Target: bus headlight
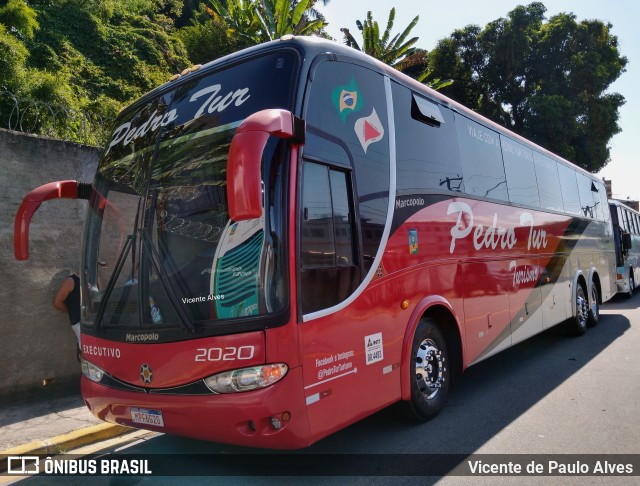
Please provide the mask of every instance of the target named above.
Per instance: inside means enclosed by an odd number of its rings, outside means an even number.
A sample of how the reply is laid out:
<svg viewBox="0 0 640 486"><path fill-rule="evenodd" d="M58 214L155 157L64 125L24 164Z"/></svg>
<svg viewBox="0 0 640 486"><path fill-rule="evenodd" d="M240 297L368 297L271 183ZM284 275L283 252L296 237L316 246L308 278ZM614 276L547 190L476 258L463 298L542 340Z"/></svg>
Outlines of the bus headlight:
<svg viewBox="0 0 640 486"><path fill-rule="evenodd" d="M102 369L83 359L81 365L83 375L90 380L97 383L101 382L102 379L105 373Z"/></svg>
<svg viewBox="0 0 640 486"><path fill-rule="evenodd" d="M271 385L282 379L286 375L288 368L286 364L280 363L252 367L229 371L207 377L203 380L207 386L212 392L222 394L248 391L266 387Z"/></svg>

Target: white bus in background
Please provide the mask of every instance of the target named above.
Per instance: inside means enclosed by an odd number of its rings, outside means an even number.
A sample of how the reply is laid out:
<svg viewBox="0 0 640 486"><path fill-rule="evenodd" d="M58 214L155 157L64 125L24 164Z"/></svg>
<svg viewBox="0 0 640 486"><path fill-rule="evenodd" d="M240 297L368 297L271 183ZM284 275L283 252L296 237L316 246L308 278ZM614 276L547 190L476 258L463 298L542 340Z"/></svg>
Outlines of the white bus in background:
<svg viewBox="0 0 640 486"><path fill-rule="evenodd" d="M640 213L634 210L620 201L616 200L610 200L609 203L614 233L616 260L616 273L617 291L631 297L635 289L640 283Z"/></svg>

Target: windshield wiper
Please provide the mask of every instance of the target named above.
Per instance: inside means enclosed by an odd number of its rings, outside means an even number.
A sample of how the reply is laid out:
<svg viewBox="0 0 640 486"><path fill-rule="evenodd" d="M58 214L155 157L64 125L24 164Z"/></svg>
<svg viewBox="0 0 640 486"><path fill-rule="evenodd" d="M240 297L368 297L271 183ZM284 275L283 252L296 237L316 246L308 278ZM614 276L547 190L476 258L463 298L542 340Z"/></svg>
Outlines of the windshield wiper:
<svg viewBox="0 0 640 486"><path fill-rule="evenodd" d="M188 317L180 304L179 299L167 278L165 273L160 264L160 258L154 246L143 229L140 229L140 238L143 245L147 250L151 257L151 260L165 292L169 298L182 322L184 327L191 332L195 332L196 328Z"/></svg>
<svg viewBox="0 0 640 486"><path fill-rule="evenodd" d="M146 249L151 257L152 263L159 278L163 288L174 307L185 329L192 332L196 332L196 328L191 322L182 308L176 295L159 263L159 256L148 236L142 229L139 229L140 239ZM97 330L101 329L107 304L130 251L136 238L134 235L127 235L125 243L116 263L113 273L102 296L95 323ZM127 297L129 292L123 292L120 299L119 306Z"/></svg>
<svg viewBox="0 0 640 486"><path fill-rule="evenodd" d="M125 243L116 263L115 267L107 286L101 297L100 306L97 313L95 325L98 331L102 326L102 322L108 301L113 290L117 279L123 267L129 252L133 245L134 235L127 235Z"/></svg>

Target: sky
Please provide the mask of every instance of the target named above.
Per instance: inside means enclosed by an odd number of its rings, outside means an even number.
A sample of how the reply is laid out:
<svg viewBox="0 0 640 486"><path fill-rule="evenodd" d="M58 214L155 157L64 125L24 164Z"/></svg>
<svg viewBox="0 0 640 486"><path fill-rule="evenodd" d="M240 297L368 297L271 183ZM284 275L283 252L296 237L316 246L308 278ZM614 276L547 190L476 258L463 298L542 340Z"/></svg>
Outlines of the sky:
<svg viewBox="0 0 640 486"><path fill-rule="evenodd" d="M562 12L575 14L577 21L595 19L610 23L612 27L611 33L617 37L620 54L628 59L626 70L610 87L608 91L622 94L626 101L620 110L619 126L623 130L610 140L611 160L597 175L612 180L613 198L640 200L640 162L635 138L640 136L640 90L633 88L640 80L640 29L638 22L640 15L640 2L633 0L541 0L547 9L546 18ZM527 5L532 1L502 0L493 0L486 2L475 0L456 0L451 2L446 0L331 0L327 6L320 8L329 24L326 31L341 43L343 38L339 28L348 27L358 42L362 40L355 21L365 19L368 11L372 11L372 16L384 31L391 7L395 7L396 13L392 35L399 34L418 14L419 20L410 35L420 37L415 46L429 51L435 47L438 40L448 37L454 30L473 24L483 27L491 21L504 17L518 5Z"/></svg>

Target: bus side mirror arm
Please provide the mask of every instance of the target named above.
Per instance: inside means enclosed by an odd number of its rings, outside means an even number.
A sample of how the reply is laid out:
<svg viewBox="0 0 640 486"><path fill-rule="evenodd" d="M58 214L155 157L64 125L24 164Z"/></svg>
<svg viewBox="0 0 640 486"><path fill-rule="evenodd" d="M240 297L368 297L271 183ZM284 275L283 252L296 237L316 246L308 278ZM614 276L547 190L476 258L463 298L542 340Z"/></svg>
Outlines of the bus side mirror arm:
<svg viewBox="0 0 640 486"><path fill-rule="evenodd" d="M291 112L280 109L269 109L254 113L244 120L237 129L230 146L227 164L227 200L230 219L237 221L259 218L262 214L262 203L261 162L264 149L270 136L274 136L285 139L290 139L294 145L304 145L304 136L305 130L304 121L294 116Z"/></svg>
<svg viewBox="0 0 640 486"><path fill-rule="evenodd" d="M31 191L23 200L17 212L14 224L14 255L17 260L27 260L29 256L28 246L30 221L33 215L40 206L42 202L52 199L64 198L75 199L88 199L91 192L91 184L81 183L74 180L65 180L45 184Z"/></svg>

